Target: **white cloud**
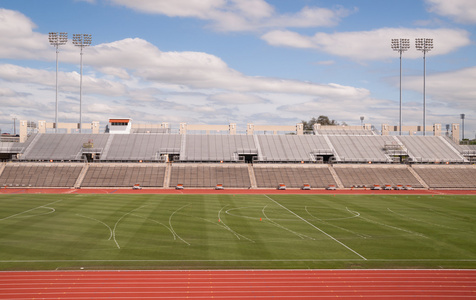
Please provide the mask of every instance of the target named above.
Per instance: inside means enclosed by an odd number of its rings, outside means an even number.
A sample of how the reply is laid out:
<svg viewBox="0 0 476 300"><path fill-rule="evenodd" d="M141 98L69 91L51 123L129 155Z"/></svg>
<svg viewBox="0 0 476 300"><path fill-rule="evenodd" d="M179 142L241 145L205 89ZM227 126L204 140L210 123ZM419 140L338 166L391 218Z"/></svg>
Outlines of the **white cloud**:
<svg viewBox="0 0 476 300"><path fill-rule="evenodd" d="M6 9L0 8L0 46L0 58L21 59L34 59L44 57L46 51L49 47L47 36L33 31L36 26L29 18L19 12Z"/></svg>
<svg viewBox="0 0 476 300"><path fill-rule="evenodd" d="M428 6L428 10L439 15L443 16L448 17L458 22L463 23L472 24L476 24L476 1L472 0L425 0Z"/></svg>
<svg viewBox="0 0 476 300"><path fill-rule="evenodd" d="M50 88L54 87L56 82L56 73L53 71L49 71L23 67L10 64L0 65L0 79L18 83L31 83L36 84ZM97 94L111 96L117 96L125 94L125 87L123 84L103 79L100 79L83 75L83 84L84 92L93 94ZM76 92L79 90L79 74L75 72L59 72L58 76L60 89L63 91Z"/></svg>
<svg viewBox="0 0 476 300"><path fill-rule="evenodd" d="M471 43L468 32L463 30L455 29L422 29L400 28L382 28L371 31L349 32L340 32L331 34L319 32L312 36L306 36L290 31L285 31L277 30L264 34L261 38L271 45L276 46L299 48L307 48L314 49L338 56L341 56L356 60L383 60L397 56L391 51L390 44L392 38L409 38L411 41L411 49L404 54L408 58L413 58L422 57L420 53L414 49L414 39L422 37L434 39L434 48L429 55L440 55L449 53L461 47L467 46Z"/></svg>
<svg viewBox="0 0 476 300"><path fill-rule="evenodd" d="M450 104L454 108L473 111L476 114L476 106L475 102L476 96L476 91L474 88L474 84L476 81L476 66L454 71L431 74L427 74L426 79L426 90L427 96L434 101ZM422 86L423 80L421 76L407 76L403 81L404 87L418 92L422 92L423 84Z"/></svg>
<svg viewBox="0 0 476 300"><path fill-rule="evenodd" d="M154 14L160 14L172 17L189 17L207 20L210 22L209 26L216 30L223 31L250 31L268 28L335 26L344 17L356 10L349 10L339 6L332 9L316 7L305 7L299 12L287 14L278 14L272 5L263 0L176 0L172 1L168 0L110 0L113 4L124 6L140 12Z"/></svg>
<svg viewBox="0 0 476 300"><path fill-rule="evenodd" d="M228 105L232 104L237 105L245 105L265 103L269 103L269 101L257 95L252 94L234 93L218 93L210 96L208 99L214 103L218 105Z"/></svg>

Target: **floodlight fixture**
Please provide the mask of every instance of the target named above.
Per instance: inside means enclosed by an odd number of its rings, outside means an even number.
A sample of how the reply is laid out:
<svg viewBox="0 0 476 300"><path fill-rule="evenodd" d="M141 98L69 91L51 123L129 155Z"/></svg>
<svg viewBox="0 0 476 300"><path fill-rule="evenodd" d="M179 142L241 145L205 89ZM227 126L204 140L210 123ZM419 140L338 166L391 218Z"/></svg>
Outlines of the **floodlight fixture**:
<svg viewBox="0 0 476 300"><path fill-rule="evenodd" d="M58 62L59 46L64 45L67 43L68 39L68 34L65 32L50 32L49 35L49 43L56 48L56 92L55 119L55 133L57 133L58 129Z"/></svg>
<svg viewBox="0 0 476 300"><path fill-rule="evenodd" d="M399 135L402 135L402 54L410 48L410 40L408 39L401 38L399 39L391 39L391 46L394 51L398 51L400 54L400 100L399 119Z"/></svg>
<svg viewBox="0 0 476 300"><path fill-rule="evenodd" d="M79 127L79 131L81 134L82 130L82 85L83 65L82 60L83 52L83 48L91 45L91 43L92 39L90 34L73 34L73 44L76 46L80 47L80 106L79 104L80 110Z"/></svg>
<svg viewBox="0 0 476 300"><path fill-rule="evenodd" d="M422 51L423 53L424 66L423 83L423 134L426 135L426 53L432 50L433 48L433 39L429 38L416 38L415 41L415 46L418 51Z"/></svg>

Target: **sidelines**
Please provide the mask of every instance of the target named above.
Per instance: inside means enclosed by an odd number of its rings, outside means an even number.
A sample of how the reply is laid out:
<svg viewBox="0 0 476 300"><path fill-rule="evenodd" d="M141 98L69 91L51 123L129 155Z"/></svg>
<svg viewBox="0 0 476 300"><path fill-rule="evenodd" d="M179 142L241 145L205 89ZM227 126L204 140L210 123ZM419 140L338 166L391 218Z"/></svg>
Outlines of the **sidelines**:
<svg viewBox="0 0 476 300"><path fill-rule="evenodd" d="M276 204L283 208L297 217L303 221L319 231L338 243L344 247L360 257L364 260L367 260L367 258L366 258L348 246L343 243L324 231L308 221L297 214L290 210L286 207L276 201L268 196L269 195L263 195L272 201Z"/></svg>
<svg viewBox="0 0 476 300"><path fill-rule="evenodd" d="M362 262L362 259L354 259L248 259L250 260L240 259L231 260L227 259L191 260L133 260L128 259L122 260L0 260L0 263L34 263L57 262ZM476 262L476 259L365 259L369 262Z"/></svg>

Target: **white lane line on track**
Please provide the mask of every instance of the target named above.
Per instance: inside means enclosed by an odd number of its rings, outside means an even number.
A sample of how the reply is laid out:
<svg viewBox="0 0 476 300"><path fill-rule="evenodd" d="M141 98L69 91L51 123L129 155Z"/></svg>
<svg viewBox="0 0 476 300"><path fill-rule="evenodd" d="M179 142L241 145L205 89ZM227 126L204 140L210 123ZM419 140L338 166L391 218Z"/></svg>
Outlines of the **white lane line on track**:
<svg viewBox="0 0 476 300"><path fill-rule="evenodd" d="M348 246L343 243L324 231L308 221L281 204L273 199L267 195L263 195L266 197L270 200L274 202L276 204L289 212L306 223L319 231L333 240L352 252L363 259L363 260L367 260L367 258L366 258Z"/></svg>

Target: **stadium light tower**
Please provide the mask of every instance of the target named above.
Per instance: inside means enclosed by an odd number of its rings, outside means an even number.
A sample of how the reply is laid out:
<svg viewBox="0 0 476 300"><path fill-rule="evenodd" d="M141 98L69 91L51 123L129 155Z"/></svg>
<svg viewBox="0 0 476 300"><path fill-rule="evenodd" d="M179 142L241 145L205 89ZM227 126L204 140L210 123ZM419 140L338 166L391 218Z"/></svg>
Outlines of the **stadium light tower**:
<svg viewBox="0 0 476 300"><path fill-rule="evenodd" d="M400 54L400 101L399 120L399 135L402 135L402 54L410 48L410 43L409 39L405 39L399 38L401 39L392 39L391 42L391 46L394 51L398 51Z"/></svg>
<svg viewBox="0 0 476 300"><path fill-rule="evenodd" d="M82 83L83 67L82 60L83 52L83 48L91 45L91 35L89 34L73 34L73 44L76 46L80 47L80 106L79 131L81 134L82 130Z"/></svg>
<svg viewBox="0 0 476 300"><path fill-rule="evenodd" d="M416 49L423 52L424 69L423 84L423 134L426 135L426 53L433 49L433 39L427 38L416 38L415 43L415 45Z"/></svg>
<svg viewBox="0 0 476 300"><path fill-rule="evenodd" d="M57 133L58 129L58 61L59 47L60 45L64 45L66 44L68 39L67 34L66 32L50 32L49 35L49 43L54 46L55 46L56 50L56 99L55 120L55 133Z"/></svg>
<svg viewBox="0 0 476 300"><path fill-rule="evenodd" d="M460 114L460 117L462 121L462 140L464 140L464 126L465 114Z"/></svg>

